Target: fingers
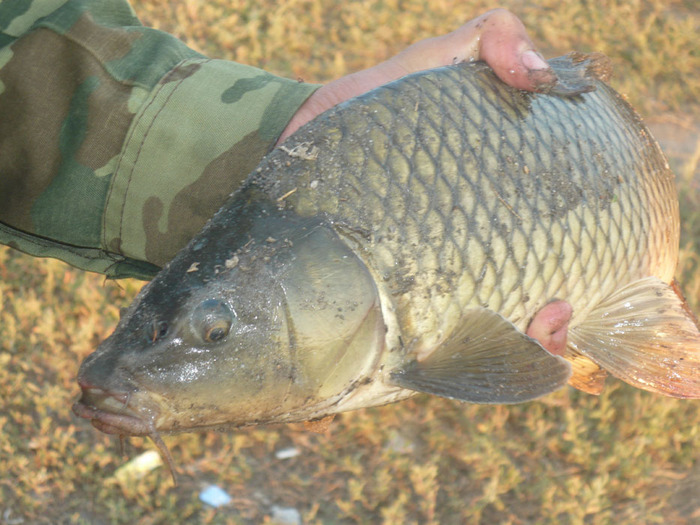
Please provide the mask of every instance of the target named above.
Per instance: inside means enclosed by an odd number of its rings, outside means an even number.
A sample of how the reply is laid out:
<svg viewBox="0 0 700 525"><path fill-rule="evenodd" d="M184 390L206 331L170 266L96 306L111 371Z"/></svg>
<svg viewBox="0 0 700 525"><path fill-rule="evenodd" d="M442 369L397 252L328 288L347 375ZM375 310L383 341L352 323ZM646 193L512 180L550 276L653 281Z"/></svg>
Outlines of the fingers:
<svg viewBox="0 0 700 525"><path fill-rule="evenodd" d="M527 330L527 335L539 341L546 350L555 355L564 355L567 337L568 324L572 314L572 307L565 301L558 300L545 305L535 316L531 322Z"/></svg>
<svg viewBox="0 0 700 525"><path fill-rule="evenodd" d="M456 57L461 60L485 60L501 80L515 88L533 91L544 91L556 82L556 77L537 51L535 46L528 36L523 23L512 13L504 9L495 9L480 16L446 36L454 41L453 48L463 50Z"/></svg>
<svg viewBox="0 0 700 525"><path fill-rule="evenodd" d="M449 34L421 41L409 47L390 60L396 62L407 73L467 61L483 60L488 63L500 79L515 88L533 91L545 91L556 82L556 77L548 65L537 51L535 46L528 36L523 24L515 15L505 9L494 9L476 18Z"/></svg>

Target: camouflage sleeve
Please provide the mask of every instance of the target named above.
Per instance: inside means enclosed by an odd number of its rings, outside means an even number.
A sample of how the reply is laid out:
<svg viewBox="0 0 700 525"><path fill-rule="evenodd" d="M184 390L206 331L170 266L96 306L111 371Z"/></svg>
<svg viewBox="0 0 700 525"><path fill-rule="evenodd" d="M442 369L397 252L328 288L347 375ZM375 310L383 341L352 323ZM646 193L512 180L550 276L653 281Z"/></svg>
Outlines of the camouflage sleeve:
<svg viewBox="0 0 700 525"><path fill-rule="evenodd" d="M270 149L300 105L319 86L283 79L252 67L200 55L171 35L142 26L125 0L5 0L0 3L0 242L34 255L56 257L81 268L116 277L150 277L194 235Z"/></svg>

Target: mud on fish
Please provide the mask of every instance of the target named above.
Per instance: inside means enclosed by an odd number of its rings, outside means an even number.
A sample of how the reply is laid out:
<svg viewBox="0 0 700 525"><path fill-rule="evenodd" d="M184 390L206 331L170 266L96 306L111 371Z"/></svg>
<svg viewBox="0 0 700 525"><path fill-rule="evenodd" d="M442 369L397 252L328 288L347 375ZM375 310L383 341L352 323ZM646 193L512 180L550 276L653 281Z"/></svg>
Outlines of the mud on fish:
<svg viewBox="0 0 700 525"><path fill-rule="evenodd" d="M202 231L140 293L109 338L81 366L78 379L83 394L73 411L107 434L150 436L173 466L159 434L215 427L312 420L340 412L398 401L422 392L476 403L517 403L534 399L569 385L598 394L608 373L642 389L680 398L700 398L700 332L673 280L679 248L679 214L674 178L658 145L632 108L598 77L602 58L571 55L550 61L561 81L551 94L524 93L504 85L483 63L465 63L411 75L339 105L308 124L266 158ZM530 320L553 297L573 305L565 356L553 356L524 333Z"/></svg>

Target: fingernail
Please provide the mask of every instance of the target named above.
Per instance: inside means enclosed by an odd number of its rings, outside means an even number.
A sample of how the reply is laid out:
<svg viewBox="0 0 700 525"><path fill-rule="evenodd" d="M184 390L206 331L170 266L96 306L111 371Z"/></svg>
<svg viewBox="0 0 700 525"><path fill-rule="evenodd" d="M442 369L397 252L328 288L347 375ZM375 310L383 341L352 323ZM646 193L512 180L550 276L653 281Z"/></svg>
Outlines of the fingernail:
<svg viewBox="0 0 700 525"><path fill-rule="evenodd" d="M523 53L521 57L521 61L526 68L530 70L542 70L549 69L549 65L535 52L531 50L528 50Z"/></svg>

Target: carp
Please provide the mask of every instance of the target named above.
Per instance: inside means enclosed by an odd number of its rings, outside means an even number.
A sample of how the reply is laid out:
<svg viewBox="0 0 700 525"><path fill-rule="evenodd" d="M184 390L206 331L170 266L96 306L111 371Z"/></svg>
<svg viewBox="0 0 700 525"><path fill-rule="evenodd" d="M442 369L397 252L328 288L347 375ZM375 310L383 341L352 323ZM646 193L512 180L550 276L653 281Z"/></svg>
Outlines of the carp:
<svg viewBox="0 0 700 525"><path fill-rule="evenodd" d="M700 398L700 331L673 279L679 248L679 216L674 177L659 147L634 110L601 79L606 65L601 56L570 55L550 61L561 82L551 93L535 94L506 87L484 63L463 63L410 75L341 104L316 118L270 153L198 235L141 291L112 334L81 366L77 380L83 392L73 411L106 433L149 436L169 459L159 433L320 419L335 413L394 402L422 392L475 403L515 403L533 400L569 384L588 392L600 393L607 372L641 389L681 398ZM534 314L555 297L573 305L565 356L552 355L524 333Z"/></svg>

